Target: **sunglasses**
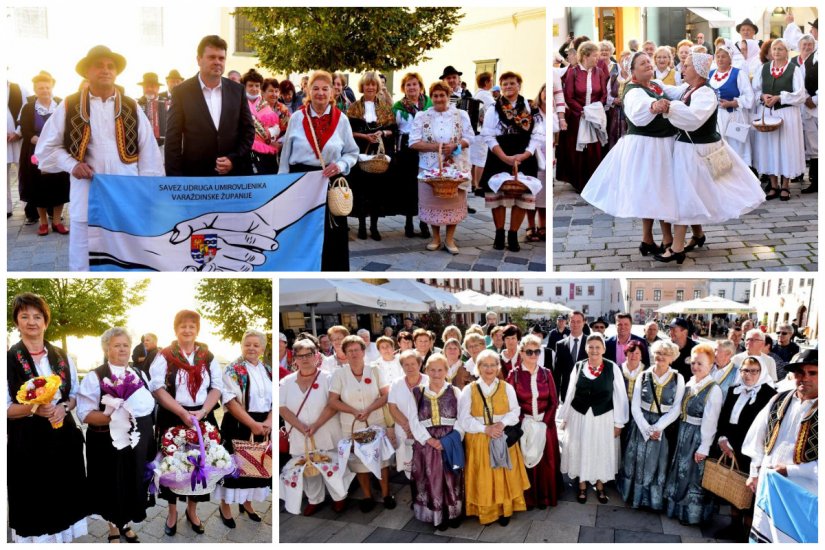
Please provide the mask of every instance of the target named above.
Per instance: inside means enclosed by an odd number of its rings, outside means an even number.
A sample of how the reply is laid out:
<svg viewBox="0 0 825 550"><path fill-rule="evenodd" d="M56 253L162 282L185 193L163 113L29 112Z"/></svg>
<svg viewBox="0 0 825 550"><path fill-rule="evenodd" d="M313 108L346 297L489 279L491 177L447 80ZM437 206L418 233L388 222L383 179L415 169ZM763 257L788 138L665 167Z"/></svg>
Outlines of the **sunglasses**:
<svg viewBox="0 0 825 550"><path fill-rule="evenodd" d="M534 355L538 356L541 352L541 350L537 349L524 349L526 350L522 350L524 354L530 357Z"/></svg>

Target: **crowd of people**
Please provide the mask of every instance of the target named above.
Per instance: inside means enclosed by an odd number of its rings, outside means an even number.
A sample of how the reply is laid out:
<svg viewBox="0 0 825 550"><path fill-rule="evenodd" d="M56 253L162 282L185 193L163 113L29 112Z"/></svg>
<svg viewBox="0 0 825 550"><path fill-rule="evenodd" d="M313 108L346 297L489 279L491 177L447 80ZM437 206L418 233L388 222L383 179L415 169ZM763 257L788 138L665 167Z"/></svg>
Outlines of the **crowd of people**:
<svg viewBox="0 0 825 550"><path fill-rule="evenodd" d="M584 314L578 311L560 318L549 335L537 324L526 334L515 324L499 323L496 312L488 312L485 325L472 325L464 331L452 324L437 334L408 318L396 333L391 326L373 343L366 328L353 335L345 326L333 326L318 337L308 332L280 338L279 410L283 424L280 497L290 513L311 516L324 504L328 491L334 512L344 512L355 477L363 495L357 506L365 513L377 506L372 490L376 478L386 510L397 507L388 482L392 465L409 479L414 517L441 530L458 527L465 517L476 516L481 524L508 524L515 512L555 506L565 485L563 475L573 481L577 502L587 503L592 488L599 503L609 502L604 483L615 482L623 500L631 507L663 512L686 525L706 524L722 501L701 486L706 461L731 456L754 492L765 471L773 470L817 494L816 414L818 358L816 349L802 349L788 340L789 329L780 325L775 347L765 346L766 334L759 328L737 327L746 331L743 351L734 340L696 341L692 323L677 317L669 323L669 339L658 335L658 323L648 323L644 337L633 335L630 314L616 314L616 336L605 338L606 318L587 325ZM721 539L746 540L753 508L732 511L732 523L717 534ZM329 457L318 464L335 465L334 484L322 476L302 478L303 467L320 456Z"/></svg>
<svg viewBox="0 0 825 550"><path fill-rule="evenodd" d="M810 31L804 34L789 13L782 38L754 39L760 29L748 18L736 26L739 41L719 37L712 44L684 39L674 46L631 40L625 50L618 51L608 39L597 43L586 36L570 36L559 51L554 68L554 145L556 149L556 179L571 184L589 203L615 217L643 219L643 234L639 250L643 256L652 255L657 261L683 263L687 253L705 245L704 225L719 224L742 216L770 199L791 200L790 181L801 181L808 163L809 184L801 193L816 193L818 173L818 19L810 23ZM660 221L662 241L657 244L653 232L654 219ZM691 227L691 238L686 241L687 227Z"/></svg>
<svg viewBox="0 0 825 550"><path fill-rule="evenodd" d="M131 365L132 343L128 330L113 326L101 336L103 363L80 379L74 362L63 350L44 339L53 315L46 301L39 294L25 293L15 296L9 307L21 340L9 348L7 358L8 471L16 474L8 476L8 512L12 543L67 543L88 533L87 516L97 515L108 523L108 542L140 542L131 524L144 521L157 499L167 501L168 511L163 532L169 537L176 535L179 503L186 502L185 515L189 526L197 535L206 532L196 506L211 499L220 503L219 513L224 526L236 528L231 505L253 522L262 522L252 503L266 501L271 491L271 477L227 476L208 494L175 493L161 482L158 492L153 480L160 465L155 461L168 429L179 426L192 429L195 422L207 422L220 433L221 443L229 454L234 454L233 440L264 441L272 431L272 368L263 361L267 336L255 330L246 331L241 342L241 355L223 368L205 343L198 341L200 315L187 309L176 313L173 323L176 338L169 346L159 349L156 336L148 333L134 350L134 361ZM31 404L21 387L53 375L59 378L59 387L51 404ZM132 425L125 444L116 445L114 413L122 408L129 411ZM123 399L112 400L111 381L129 382L133 392ZM54 495L48 510L40 514L45 500ZM214 413L223 408L220 426ZM85 436L78 423L86 424Z"/></svg>
<svg viewBox="0 0 825 550"><path fill-rule="evenodd" d="M8 83L7 136L8 160L7 216L12 216L11 185L14 164L19 164L19 187L27 224L38 224L38 235L48 235L51 216L53 232L69 235L70 270L88 270L88 190L93 174L202 177L321 171L328 179L346 175L355 202L349 216L358 219L357 239L382 240L378 221L385 216L404 215L406 237L431 239L425 249L460 253L455 238L458 225L473 211L466 199L471 192L484 197L495 227L494 249L520 251L519 241L546 241L545 208L545 86L525 97L521 75L510 70L499 74L497 87L489 71L476 76L477 92L473 96L461 79L463 73L450 65L430 83L413 71L401 77L400 99L395 100L384 75L369 70L358 80L358 99L344 74L316 71L302 78L299 91L291 81L264 77L258 70L224 72L228 44L214 35L203 38L197 49L198 74L185 80L176 69L167 74L164 93L157 73L145 73L140 84L145 95L134 101L115 80L126 66L126 58L104 46L93 47L75 68L81 80L79 91L63 101L52 93L55 81L45 70L33 77L34 96L18 83ZM322 270L349 270L349 229L345 215L335 218L326 211ZM522 187L521 193L490 186L490 177L515 173L540 181L540 186ZM454 195L433 192L424 175L463 180ZM70 228L63 226L62 209L69 202ZM527 235L519 234L527 217Z"/></svg>

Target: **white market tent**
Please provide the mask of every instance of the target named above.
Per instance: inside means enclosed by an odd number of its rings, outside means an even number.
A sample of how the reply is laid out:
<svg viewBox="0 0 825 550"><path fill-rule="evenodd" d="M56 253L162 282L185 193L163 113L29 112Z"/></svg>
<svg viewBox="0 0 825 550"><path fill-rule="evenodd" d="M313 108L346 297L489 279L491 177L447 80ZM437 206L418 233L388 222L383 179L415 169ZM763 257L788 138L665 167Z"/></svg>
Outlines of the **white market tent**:
<svg viewBox="0 0 825 550"><path fill-rule="evenodd" d="M467 288L455 294L455 297L467 308L474 308L469 311L474 311L483 312L488 310L487 302L488 296Z"/></svg>
<svg viewBox="0 0 825 550"><path fill-rule="evenodd" d="M483 311L476 307L466 306L453 294L433 286L428 285L414 280L406 279L395 279L383 284L380 287L402 294L407 297L419 300L438 309L450 308L455 312L461 313L466 312Z"/></svg>
<svg viewBox="0 0 825 550"><path fill-rule="evenodd" d="M751 306L716 296L708 296L706 297L683 302L677 302L658 309L658 313L669 314L700 314L729 313L744 314L756 312L756 307Z"/></svg>
<svg viewBox="0 0 825 550"><path fill-rule="evenodd" d="M380 286L369 284L356 279L280 279L279 310L297 310L311 313L311 331L316 334L315 314L335 314L344 312L363 313L380 313L390 311L423 313L429 310L429 306L424 302Z"/></svg>

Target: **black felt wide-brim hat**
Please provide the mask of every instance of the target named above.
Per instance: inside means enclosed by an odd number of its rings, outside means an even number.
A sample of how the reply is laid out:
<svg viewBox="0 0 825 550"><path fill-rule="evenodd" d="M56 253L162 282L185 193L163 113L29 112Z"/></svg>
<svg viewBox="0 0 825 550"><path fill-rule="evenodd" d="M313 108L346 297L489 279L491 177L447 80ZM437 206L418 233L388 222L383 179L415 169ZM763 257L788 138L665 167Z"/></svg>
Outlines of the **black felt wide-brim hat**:
<svg viewBox="0 0 825 550"><path fill-rule="evenodd" d="M90 49L86 56L79 61L76 66L76 71L81 77L85 78L89 65L98 58L107 57L114 61L118 74L122 73L126 66L126 61L125 57L112 51L110 48L102 45L98 45Z"/></svg>
<svg viewBox="0 0 825 550"><path fill-rule="evenodd" d="M446 67L445 68L442 74L439 78L439 80L444 80L447 76L454 75L462 76L463 74L462 72L458 71L452 66L451 65Z"/></svg>
<svg viewBox="0 0 825 550"><path fill-rule="evenodd" d="M818 366L818 349L811 348L807 349L803 349L792 358L790 363L786 364L784 367L787 372L795 372L801 369L805 365L814 365Z"/></svg>
<svg viewBox="0 0 825 550"><path fill-rule="evenodd" d="M735 27L737 33L739 33L741 27L747 25L752 27L755 29L755 33L759 32L758 26L752 22L749 18L747 18L744 20Z"/></svg>

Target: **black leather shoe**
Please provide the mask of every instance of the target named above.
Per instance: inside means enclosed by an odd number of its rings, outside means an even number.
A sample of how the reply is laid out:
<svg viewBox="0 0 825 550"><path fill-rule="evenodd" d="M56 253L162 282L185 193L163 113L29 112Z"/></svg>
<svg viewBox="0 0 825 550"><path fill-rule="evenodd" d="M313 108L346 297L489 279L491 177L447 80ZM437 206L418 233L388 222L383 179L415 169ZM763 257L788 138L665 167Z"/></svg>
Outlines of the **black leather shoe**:
<svg viewBox="0 0 825 550"><path fill-rule="evenodd" d="M668 263L672 261L676 261L680 265L685 261L686 255L684 251L680 252L676 252L672 251L672 249L668 247L667 252L671 253L668 257L661 254L654 255L654 259L660 262Z"/></svg>
<svg viewBox="0 0 825 550"><path fill-rule="evenodd" d="M232 529L236 528L236 523L234 519L231 515L231 510L230 512L230 516L229 518L225 518L219 506L219 514L221 518L223 524L227 527Z"/></svg>
<svg viewBox="0 0 825 550"><path fill-rule="evenodd" d="M197 534L202 534L206 531L202 523L198 524L200 525L195 525L191 518L190 517L187 509L185 513L186 518L190 525L193 531Z"/></svg>
<svg viewBox="0 0 825 550"><path fill-rule="evenodd" d="M505 233L504 229L497 229L496 231L493 248L497 250L505 250Z"/></svg>
<svg viewBox="0 0 825 550"><path fill-rule="evenodd" d="M701 248L705 243L706 239L706 235L703 234L701 237L691 237L690 242L684 247L684 252L689 252L697 248Z"/></svg>
<svg viewBox="0 0 825 550"><path fill-rule="evenodd" d="M367 513L374 509L375 505L375 501L371 497L360 500L359 507L362 513Z"/></svg>
<svg viewBox="0 0 825 550"><path fill-rule="evenodd" d="M370 231L370 238L376 241L381 241L382 237L380 233L377 228L371 228Z"/></svg>
<svg viewBox="0 0 825 550"><path fill-rule="evenodd" d="M171 527L168 526L168 518L167 521L164 525L164 531L167 536L173 536L176 534L177 522Z"/></svg>
<svg viewBox="0 0 825 550"><path fill-rule="evenodd" d="M419 237L422 238L431 238L431 233L429 227L426 223L421 222L419 225L420 231Z"/></svg>
<svg viewBox="0 0 825 550"><path fill-rule="evenodd" d="M406 225L405 228L405 237L409 238L413 238L416 237L415 230L414 232L414 227L411 225Z"/></svg>
<svg viewBox="0 0 825 550"><path fill-rule="evenodd" d="M818 187L817 183L812 183L812 184L805 188L801 190L802 195L803 194L808 194L817 193L818 191Z"/></svg>
<svg viewBox="0 0 825 550"><path fill-rule="evenodd" d="M468 214L473 214L477 213L477 210L473 208L468 206L467 210L468 212Z"/></svg>
<svg viewBox="0 0 825 550"><path fill-rule="evenodd" d="M510 517L505 517L503 516L498 519L498 523L503 527L508 525L510 521Z"/></svg>
<svg viewBox="0 0 825 550"><path fill-rule="evenodd" d="M389 495L385 497L383 497L383 499L384 507L390 510L395 508L396 506L396 501L394 497L395 496Z"/></svg>
<svg viewBox="0 0 825 550"><path fill-rule="evenodd" d="M364 226L360 226L358 230L357 237L358 239L365 240L367 239L367 234L366 227Z"/></svg>
<svg viewBox="0 0 825 550"><path fill-rule="evenodd" d="M654 254L661 253L662 251L657 244L654 243L652 244L642 241L639 246L639 250L642 256L647 256L650 254Z"/></svg>
<svg viewBox="0 0 825 550"><path fill-rule="evenodd" d="M256 513L254 511L252 512L247 511L244 507L243 504L239 504L239 509L242 516L245 512L249 518L251 520L255 522L261 522L262 520L260 516Z"/></svg>
<svg viewBox="0 0 825 550"><path fill-rule="evenodd" d="M127 526L119 528L119 532L122 537L129 543L140 543L139 539L137 535L131 527L127 525ZM130 537L126 535L131 532L132 536Z"/></svg>
<svg viewBox="0 0 825 550"><path fill-rule="evenodd" d="M511 252L517 252L521 250L518 240L518 235L517 231L508 231L507 242L508 242L507 247Z"/></svg>

